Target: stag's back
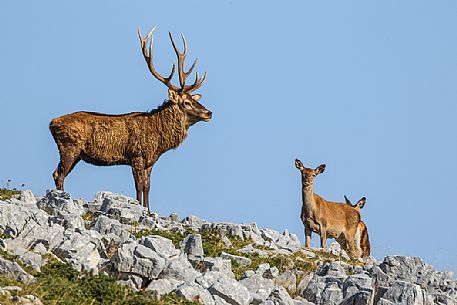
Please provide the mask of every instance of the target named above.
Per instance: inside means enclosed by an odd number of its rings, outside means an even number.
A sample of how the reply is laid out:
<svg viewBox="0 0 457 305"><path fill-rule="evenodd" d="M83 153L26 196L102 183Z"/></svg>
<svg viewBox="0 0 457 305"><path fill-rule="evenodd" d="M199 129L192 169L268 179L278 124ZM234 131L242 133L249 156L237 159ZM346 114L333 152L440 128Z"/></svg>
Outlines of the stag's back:
<svg viewBox="0 0 457 305"><path fill-rule="evenodd" d="M138 121L142 114L138 112L121 115L111 115L89 112L77 112L66 115L53 119L50 124L50 130L61 154L64 149L72 149L79 150L81 159L87 162L98 165L128 164L129 144L134 144L135 140L131 138L132 128L138 127Z"/></svg>

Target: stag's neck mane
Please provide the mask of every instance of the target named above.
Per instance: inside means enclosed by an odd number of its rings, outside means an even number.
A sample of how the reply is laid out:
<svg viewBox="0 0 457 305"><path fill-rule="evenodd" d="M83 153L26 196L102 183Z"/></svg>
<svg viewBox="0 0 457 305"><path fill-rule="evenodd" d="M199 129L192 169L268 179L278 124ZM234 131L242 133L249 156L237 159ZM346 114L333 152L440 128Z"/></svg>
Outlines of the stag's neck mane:
<svg viewBox="0 0 457 305"><path fill-rule="evenodd" d="M157 127L157 132L161 135L159 146L162 152L178 147L184 140L187 135L187 130L189 127L188 117L184 112L179 109L179 106L169 101L166 101L156 109L149 112L148 116L156 123L152 125Z"/></svg>

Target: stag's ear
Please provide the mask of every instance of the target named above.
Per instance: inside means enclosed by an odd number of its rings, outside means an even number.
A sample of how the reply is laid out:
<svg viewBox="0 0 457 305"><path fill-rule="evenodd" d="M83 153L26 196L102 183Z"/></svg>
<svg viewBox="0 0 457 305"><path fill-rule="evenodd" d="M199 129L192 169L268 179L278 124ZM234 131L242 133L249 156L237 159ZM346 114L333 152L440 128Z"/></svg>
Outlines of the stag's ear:
<svg viewBox="0 0 457 305"><path fill-rule="evenodd" d="M356 207L359 207L361 209L363 208L366 202L366 197L362 197L356 204Z"/></svg>
<svg viewBox="0 0 457 305"><path fill-rule="evenodd" d="M169 89L168 92L168 97L170 101L174 103L178 103L179 101L179 96L177 92L171 89Z"/></svg>
<svg viewBox="0 0 457 305"><path fill-rule="evenodd" d="M201 96L200 94L194 94L196 95L192 95L192 99L195 101L196 101L200 100Z"/></svg>
<svg viewBox="0 0 457 305"><path fill-rule="evenodd" d="M323 173L325 171L326 165L324 164L319 165L315 170L315 174L317 174L315 175Z"/></svg>
<svg viewBox="0 0 457 305"><path fill-rule="evenodd" d="M352 204L350 200L345 196L347 195L344 195L344 197L346 204L348 204L352 206Z"/></svg>
<svg viewBox="0 0 457 305"><path fill-rule="evenodd" d="M295 161L295 165L297 169L302 170L304 167L302 163L299 159L296 159Z"/></svg>

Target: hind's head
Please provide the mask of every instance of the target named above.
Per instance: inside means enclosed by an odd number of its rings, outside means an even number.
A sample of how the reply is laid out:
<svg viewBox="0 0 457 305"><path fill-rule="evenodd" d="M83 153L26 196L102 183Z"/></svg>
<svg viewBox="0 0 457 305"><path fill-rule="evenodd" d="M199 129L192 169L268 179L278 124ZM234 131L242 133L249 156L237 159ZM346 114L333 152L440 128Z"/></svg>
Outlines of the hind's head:
<svg viewBox="0 0 457 305"><path fill-rule="evenodd" d="M300 171L302 178L302 183L306 186L313 185L314 181L314 178L325 171L326 165L322 164L315 168L315 169L304 167L303 163L298 159L297 160L296 158L295 163L296 168Z"/></svg>

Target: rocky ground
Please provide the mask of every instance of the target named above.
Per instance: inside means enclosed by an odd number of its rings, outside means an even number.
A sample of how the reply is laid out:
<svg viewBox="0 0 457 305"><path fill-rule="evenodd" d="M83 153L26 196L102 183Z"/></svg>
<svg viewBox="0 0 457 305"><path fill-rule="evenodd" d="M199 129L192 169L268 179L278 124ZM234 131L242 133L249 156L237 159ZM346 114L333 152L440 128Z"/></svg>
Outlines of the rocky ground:
<svg viewBox="0 0 457 305"><path fill-rule="evenodd" d="M450 272L439 272L418 257L388 256L380 263L371 257L363 261L351 260L335 242L327 251L303 248L297 236L286 231L282 233L267 228L259 229L255 223L241 224L208 222L195 216L181 218L175 214L165 217L153 217L133 199L108 192L99 192L92 202L71 198L70 194L57 191L48 191L44 197L36 197L29 191L22 191L20 196L0 202L0 302L22 304L59 304L59 293L51 299L50 295L42 292L49 267L65 262L72 266L64 274L75 272L75 276L69 279L68 286L72 280L81 282L86 278L97 279L85 282L85 290L92 290L91 286L111 281L129 287L127 291L141 293L143 301L123 301L118 304L145 304L150 300L169 300L167 304L181 303L196 304L285 304L289 305L312 304L377 304L381 305L394 304L457 304L457 283ZM92 304L111 304L115 302L97 292L101 297L93 299ZM75 300L72 304L84 304Z"/></svg>

